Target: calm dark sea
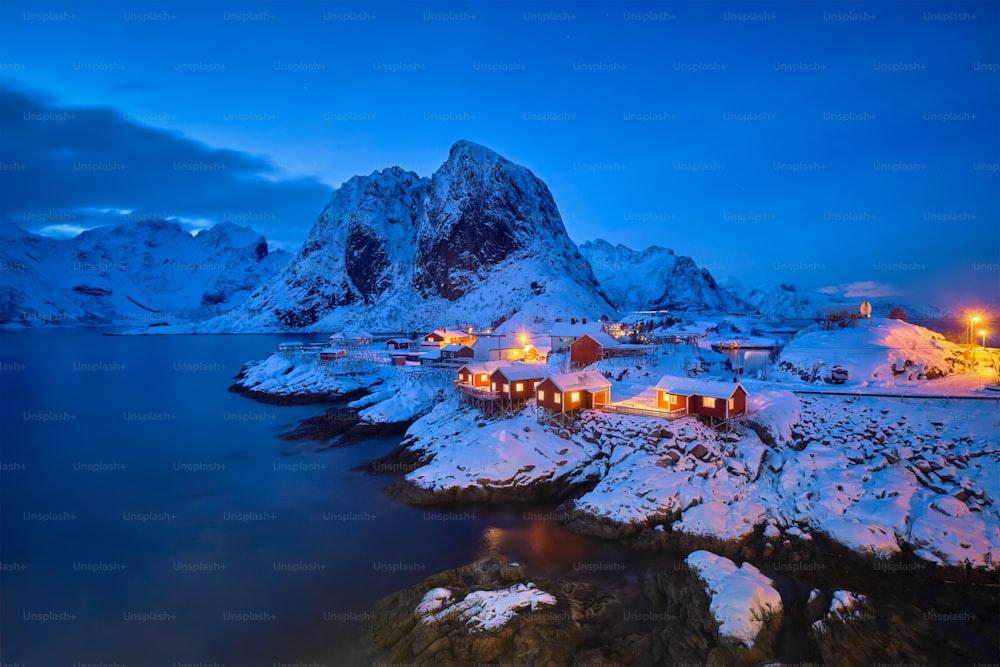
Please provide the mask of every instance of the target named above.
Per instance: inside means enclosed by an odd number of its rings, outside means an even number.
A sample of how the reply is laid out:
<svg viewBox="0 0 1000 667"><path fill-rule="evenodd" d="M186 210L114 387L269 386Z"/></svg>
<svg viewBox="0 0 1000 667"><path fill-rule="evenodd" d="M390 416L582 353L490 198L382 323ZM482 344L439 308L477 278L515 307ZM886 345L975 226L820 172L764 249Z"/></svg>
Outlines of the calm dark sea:
<svg viewBox="0 0 1000 667"><path fill-rule="evenodd" d="M226 391L244 361L265 357L284 336L107 336L96 330L0 332L0 584L0 661L29 667L80 664L175 665L219 662L228 666L284 663L361 664L368 660L359 637L373 601L382 596L486 554L499 554L526 564L532 574L555 577L585 563L622 563L621 585L637 588L645 564L670 564L665 558L574 535L546 518L526 517L522 508L432 513L393 502L383 492L397 475L368 475L351 469L391 450L399 439L372 439L347 448L320 449L313 443L289 443L277 437L302 419L322 412L323 406L270 407Z"/></svg>

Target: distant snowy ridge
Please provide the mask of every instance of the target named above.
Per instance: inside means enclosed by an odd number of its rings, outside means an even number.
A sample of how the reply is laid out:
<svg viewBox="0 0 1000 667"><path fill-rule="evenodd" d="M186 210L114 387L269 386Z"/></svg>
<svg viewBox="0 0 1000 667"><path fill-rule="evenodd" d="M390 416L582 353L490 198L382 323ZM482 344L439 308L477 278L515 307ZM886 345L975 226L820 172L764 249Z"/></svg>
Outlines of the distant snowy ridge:
<svg viewBox="0 0 1000 667"><path fill-rule="evenodd" d="M947 314L932 305L905 303L894 297L867 297L847 298L805 289L788 284L753 287L741 295L749 305L748 313L769 317L792 319L810 319L822 316L824 307L842 304L859 305L864 301L871 302L873 315L878 316L886 316L893 308L902 307L910 318L940 318Z"/></svg>
<svg viewBox="0 0 1000 667"><path fill-rule="evenodd" d="M620 244L614 245L602 239L598 239L580 244L579 250L590 263L599 282L611 302L624 311L647 310L708 311L719 313L744 312L748 306L730 290L718 284L707 269L699 268L690 257L677 255L671 250L653 245L639 252Z"/></svg>
<svg viewBox="0 0 1000 667"><path fill-rule="evenodd" d="M192 235L172 221L146 221L125 225L95 228L70 239L58 240L30 233L4 221L0 226L0 326L138 326L167 321L200 320L215 316L238 304L261 283L275 274L289 258L285 251L269 252L265 238L251 229L226 222Z"/></svg>
<svg viewBox="0 0 1000 667"><path fill-rule="evenodd" d="M501 323L516 313L528 320L615 315L615 308L606 300L590 267L568 236L549 188L531 172L484 147L465 141L454 144L445 163L428 179L395 167L351 179L338 188L314 225L302 249L285 270L258 290L238 309L205 325L206 331L334 330L346 323L359 323L370 328L426 328L444 325Z"/></svg>

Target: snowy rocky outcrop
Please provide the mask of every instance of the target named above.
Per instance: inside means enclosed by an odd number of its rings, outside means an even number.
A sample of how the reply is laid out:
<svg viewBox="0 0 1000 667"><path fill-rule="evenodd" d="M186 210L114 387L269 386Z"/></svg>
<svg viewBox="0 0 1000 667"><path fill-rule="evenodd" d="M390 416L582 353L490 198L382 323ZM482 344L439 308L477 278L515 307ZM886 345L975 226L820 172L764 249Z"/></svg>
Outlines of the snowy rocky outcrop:
<svg viewBox="0 0 1000 667"><path fill-rule="evenodd" d="M1000 444L990 406L902 405L898 402L825 397L794 397L777 391L759 406L754 417L775 444L768 446L754 430L720 434L689 418L667 423L651 418L586 411L570 428L541 427L528 411L512 418L485 419L446 400L411 426L404 443L419 465L391 490L396 497L418 504L527 501L566 499L560 513L576 532L676 548L711 547L731 557L749 548L775 558L783 544L809 544L816 533L874 562L902 557L904 544L927 563L992 568L1000 561Z"/></svg>
<svg viewBox="0 0 1000 667"><path fill-rule="evenodd" d="M494 558L486 558L472 564L433 575L422 582L384 598L376 604L367 633L383 663L451 665L498 664L539 665L566 664L575 647L586 639L595 637L601 625L613 619L611 612L621 612L611 601L595 592L592 586L579 582L529 580L521 566Z"/></svg>
<svg viewBox="0 0 1000 667"><path fill-rule="evenodd" d="M249 362L243 368L234 385L233 390L256 399L274 403L310 403L336 400L368 393L371 388L384 383L399 370L384 364L366 364L346 369L347 363L335 366L320 364L316 358L308 359L302 356L287 356L277 352L262 360ZM395 388L381 397L385 400L396 393Z"/></svg>
<svg viewBox="0 0 1000 667"><path fill-rule="evenodd" d="M925 328L895 319L874 318L857 321L853 327L808 332L797 336L783 348L780 360L780 366L806 380L822 380L829 375L832 365L838 365L849 372L848 385L895 385L936 378L958 370L965 370L966 361L959 346L946 340L943 335Z"/></svg>
<svg viewBox="0 0 1000 667"><path fill-rule="evenodd" d="M743 312L749 307L731 291L718 284L707 269L699 268L690 257L677 255L671 250L653 245L639 252L620 244L614 245L602 239L580 244L579 250L589 262L608 299L622 311L653 310L730 312Z"/></svg>
<svg viewBox="0 0 1000 667"><path fill-rule="evenodd" d="M744 643L748 647L752 647L767 622L777 618L779 623L782 611L782 600L772 581L760 573L758 569L748 562L738 566L729 559L707 551L699 550L687 555L685 562L705 584L711 596L710 608L719 625L719 635Z"/></svg>
<svg viewBox="0 0 1000 667"><path fill-rule="evenodd" d="M492 502L558 499L566 496L569 489L599 477L605 470L597 460L601 448L594 443L562 441L544 429L527 413L501 420L480 420L474 409L460 407L454 397L436 406L409 429L404 445L419 456L424 465L389 490L396 497L415 504L437 505L458 502Z"/></svg>
<svg viewBox="0 0 1000 667"><path fill-rule="evenodd" d="M5 223L0 228L0 326L140 326L154 323L203 320L231 309L289 261L285 251L269 252L266 239L251 229L226 222L192 235L173 222L147 221L89 230L74 238L58 240L34 234Z"/></svg>
<svg viewBox="0 0 1000 667"><path fill-rule="evenodd" d="M709 548L730 558L751 551L777 559L821 535L873 563L905 557L910 551L930 568L940 565L995 568L1000 558L1000 439L997 435L995 406L985 401L954 402L801 395L750 386L749 427L738 432L717 432L691 417L668 422L652 417L585 411L573 423L559 428L538 423L532 406L506 418L484 417L472 408L458 405L447 369L436 379L417 369L376 364L354 368L349 363L319 364L276 355L244 368L240 390L295 402L367 394L353 403L359 425L409 424L402 450L409 474L389 488L394 497L420 506L472 502L564 502L559 515L577 532L667 548Z"/></svg>
<svg viewBox="0 0 1000 667"><path fill-rule="evenodd" d="M533 582L516 584L497 590L476 590L457 601L451 588L434 588L426 593L414 612L423 624L436 624L453 620L464 623L471 632L487 632L500 630L522 611L534 611L557 605L557 601L554 596L535 587Z"/></svg>
<svg viewBox="0 0 1000 667"><path fill-rule="evenodd" d="M396 167L351 179L338 189L314 225L303 248L286 270L255 292L239 309L207 325L205 329L242 331L286 329L333 330L345 322L363 322L366 327L423 328L462 323L493 325L519 312L528 320L613 314L615 309L605 299L590 267L569 238L548 187L530 171L477 144L461 140L452 146L448 159L429 179Z"/></svg>

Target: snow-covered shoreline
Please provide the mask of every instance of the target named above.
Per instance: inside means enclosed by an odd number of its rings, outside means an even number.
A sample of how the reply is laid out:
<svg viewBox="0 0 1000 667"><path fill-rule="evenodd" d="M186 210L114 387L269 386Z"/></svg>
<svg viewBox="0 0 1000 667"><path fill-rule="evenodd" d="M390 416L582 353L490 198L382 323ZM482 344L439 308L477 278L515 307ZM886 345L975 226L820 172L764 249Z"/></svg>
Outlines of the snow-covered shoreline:
<svg viewBox="0 0 1000 667"><path fill-rule="evenodd" d="M570 528L612 538L633 537L641 532L674 533L713 542L741 544L761 534L768 547L821 534L864 558L878 561L899 558L911 552L929 564L996 568L1000 557L1000 516L996 502L1000 492L1000 439L996 435L996 413L992 406L979 408L874 401L865 407L855 398L802 397L776 391L750 417L775 445L766 445L753 429L736 434L717 433L689 417L669 423L651 417L587 412L570 428L555 429L538 424L529 411L508 419L486 419L446 401L410 427L405 445L425 463L400 482L410 490L396 495L411 502L425 503L516 500L521 492L530 497L533 486L556 485L569 491L589 482L592 487L563 505Z"/></svg>
<svg viewBox="0 0 1000 667"><path fill-rule="evenodd" d="M240 391L301 399L351 396L361 425L409 425L398 457L407 461L409 473L389 489L393 497L417 505L529 502L561 503L560 514L570 529L586 534L637 541L648 548L716 548L729 555L752 544L757 553L772 554L819 537L842 546L863 560L878 562L916 558L926 565L996 569L1000 556L1000 418L995 402L794 393L786 388L811 390L812 384L748 380L748 423L732 432L718 432L689 416L671 422L657 417L586 411L567 425L556 426L539 422L533 402L512 416L488 417L459 402L451 386L454 370L363 362L323 364L277 354L244 368ZM676 352L649 362L610 360L596 366L615 382L611 397L641 406L650 401L648 388L666 368L688 369L691 360ZM904 382L905 388L926 390L939 382L965 386L975 375L957 375L932 382ZM921 333L915 326L879 324L877 336ZM852 391L884 390L881 381L876 388L854 383Z"/></svg>

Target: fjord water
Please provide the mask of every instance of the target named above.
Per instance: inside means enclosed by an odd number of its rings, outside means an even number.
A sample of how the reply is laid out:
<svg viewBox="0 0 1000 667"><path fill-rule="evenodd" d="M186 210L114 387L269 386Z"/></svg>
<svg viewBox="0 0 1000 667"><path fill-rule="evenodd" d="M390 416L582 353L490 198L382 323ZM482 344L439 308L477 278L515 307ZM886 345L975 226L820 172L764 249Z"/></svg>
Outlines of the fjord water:
<svg viewBox="0 0 1000 667"><path fill-rule="evenodd" d="M557 576L583 563L617 563L637 591L643 565L669 563L664 558L573 535L545 516L512 509L431 512L393 502L383 491L399 474L371 475L353 469L392 450L400 438L370 439L341 449L279 439L301 419L321 413L324 406L268 406L227 391L244 361L266 357L283 337L266 335L222 336L108 336L94 330L66 329L0 333L0 555L2 583L0 661L30 665L114 664L139 665L320 663L355 664L366 658L359 636L375 599L487 554L500 554L525 564L534 575Z"/></svg>

